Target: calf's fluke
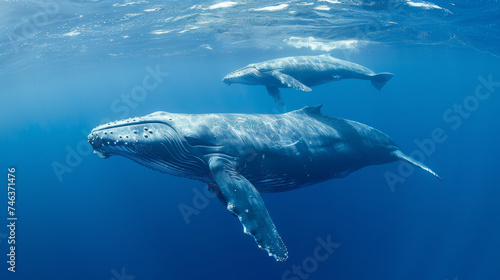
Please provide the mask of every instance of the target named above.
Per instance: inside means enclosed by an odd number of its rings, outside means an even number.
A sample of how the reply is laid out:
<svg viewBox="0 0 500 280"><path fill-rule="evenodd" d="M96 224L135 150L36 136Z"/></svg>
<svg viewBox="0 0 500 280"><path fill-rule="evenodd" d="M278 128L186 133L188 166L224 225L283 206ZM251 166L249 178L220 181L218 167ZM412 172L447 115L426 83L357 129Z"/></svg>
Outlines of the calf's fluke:
<svg viewBox="0 0 500 280"><path fill-rule="evenodd" d="M376 89L381 90L384 85L385 87L386 82L387 82L395 75L391 73L380 73L375 75L374 75L371 80L372 85L373 85Z"/></svg>

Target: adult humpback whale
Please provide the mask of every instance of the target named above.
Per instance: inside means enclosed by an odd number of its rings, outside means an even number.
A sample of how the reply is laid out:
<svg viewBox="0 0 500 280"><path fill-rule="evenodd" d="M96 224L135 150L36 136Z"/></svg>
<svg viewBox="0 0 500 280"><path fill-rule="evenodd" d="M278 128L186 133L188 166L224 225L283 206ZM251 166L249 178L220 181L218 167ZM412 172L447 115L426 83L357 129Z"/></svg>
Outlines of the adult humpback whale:
<svg viewBox="0 0 500 280"><path fill-rule="evenodd" d="M427 171L439 178L437 174L424 165L404 154L390 137L378 130L357 122L323 115L319 105L283 114L272 115L218 114L179 114L158 112L142 117L118 121L94 128L88 138L96 154L103 158L113 155L121 155L160 172L206 182L230 212L236 215L243 225L245 233L252 235L260 248L264 248L279 261L287 260L288 253L269 215L259 192L281 192L345 176L365 166L388 163L398 160L406 161Z"/></svg>
<svg viewBox="0 0 500 280"><path fill-rule="evenodd" d="M266 86L268 92L278 104L284 105L280 93L279 88L292 88L303 91L310 92L312 87L334 81L338 81L344 79L355 79L370 80L373 86L379 90L384 86L386 82L392 78L393 74L389 73L382 73L376 74L371 70L363 66L357 64L332 57L330 54L315 56L303 56L280 58L252 64L230 73L223 78L223 82L227 84L237 83L251 85L262 85Z"/></svg>

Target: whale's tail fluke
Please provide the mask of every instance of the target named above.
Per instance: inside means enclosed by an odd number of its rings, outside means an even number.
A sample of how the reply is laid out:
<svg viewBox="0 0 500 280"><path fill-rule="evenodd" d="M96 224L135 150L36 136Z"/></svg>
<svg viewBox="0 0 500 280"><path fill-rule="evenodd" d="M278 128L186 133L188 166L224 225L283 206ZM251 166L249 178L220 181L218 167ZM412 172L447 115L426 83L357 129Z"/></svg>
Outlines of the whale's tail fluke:
<svg viewBox="0 0 500 280"><path fill-rule="evenodd" d="M379 90L381 90L384 85L395 75L391 73L379 73L371 77L371 82L374 87Z"/></svg>
<svg viewBox="0 0 500 280"><path fill-rule="evenodd" d="M415 166L427 171L433 175L441 181L443 181L442 180L438 174L437 174L428 167L422 163L416 160L405 154L401 151L399 150L397 150L393 152L393 156L394 155L401 160L409 163Z"/></svg>

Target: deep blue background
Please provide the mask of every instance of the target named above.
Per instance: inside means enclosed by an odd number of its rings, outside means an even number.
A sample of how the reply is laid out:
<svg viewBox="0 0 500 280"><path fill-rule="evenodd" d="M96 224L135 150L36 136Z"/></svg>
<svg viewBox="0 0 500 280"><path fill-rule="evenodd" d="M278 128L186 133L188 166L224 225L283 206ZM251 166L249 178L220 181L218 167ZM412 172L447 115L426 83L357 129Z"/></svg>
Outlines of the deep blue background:
<svg viewBox="0 0 500 280"><path fill-rule="evenodd" d="M74 150L86 139L86 134L104 118L119 119L121 114L111 111L111 102L142 82L147 66L160 68L171 74L135 108L131 109L130 117L145 115L159 110L182 113L236 112L241 113L278 113L282 110L273 103L263 87L238 85L226 86L220 80L225 74L249 63L289 55L322 53L304 50L266 51L227 54L183 55L158 59L112 59L82 63L57 63L5 74L0 77L1 107L1 169L6 175L8 167L17 167L17 273L6 273L6 239L0 239L0 279L113 279L113 270L143 279L281 279L284 272L313 254L318 237L325 238L329 235L340 247L310 275L310 279L500 279L500 214L498 177L500 86L455 130L443 118L444 112L474 93L480 76L500 81L499 59L477 51L436 46L404 46L382 47L373 46L348 57L341 51L332 53L339 58L347 58L379 72L385 71L397 74L380 93L366 81L348 80L315 87L310 94L289 89L282 90L288 112L309 105L324 104L323 114L356 120L379 129L388 134L408 153L416 149L415 140L429 138L433 129L442 127L448 136L424 162L444 178L442 183L423 170L417 170L392 192L383 175L386 171L397 173L399 163L368 167L345 178L290 192L262 195L269 211L289 251L290 259L280 264L258 249L252 238L243 234L241 224L215 199L186 225L178 209L180 203L192 205L193 190L206 188L200 183L155 172L124 158L114 157L103 160L92 154L83 156L80 163L59 182L52 165L55 161L66 165L67 147ZM6 193L0 195L0 222L5 224L6 202ZM0 233L8 233L3 225Z"/></svg>

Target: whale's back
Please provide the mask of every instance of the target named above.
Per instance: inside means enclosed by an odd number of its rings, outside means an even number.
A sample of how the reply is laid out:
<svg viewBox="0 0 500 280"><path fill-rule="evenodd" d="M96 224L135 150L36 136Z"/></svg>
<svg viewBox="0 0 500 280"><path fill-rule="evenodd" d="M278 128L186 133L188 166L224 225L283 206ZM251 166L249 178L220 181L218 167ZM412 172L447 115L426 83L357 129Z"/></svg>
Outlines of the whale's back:
<svg viewBox="0 0 500 280"><path fill-rule="evenodd" d="M237 150L232 149L227 151L229 155L241 159L241 173L261 191L270 192L276 192L285 191L317 183L335 178L345 177L352 172L368 165L387 163L397 159L389 153L393 150L398 149L394 142L385 134L371 127L352 121L323 115L320 111L321 106L314 106L280 115L254 115L255 119L241 119L239 125L227 127L231 132L228 136L232 138L238 135L238 145L233 142L232 146L240 146ZM226 116L232 122L238 121L239 115ZM225 144L220 141L219 145L225 146L230 140L226 140Z"/></svg>

